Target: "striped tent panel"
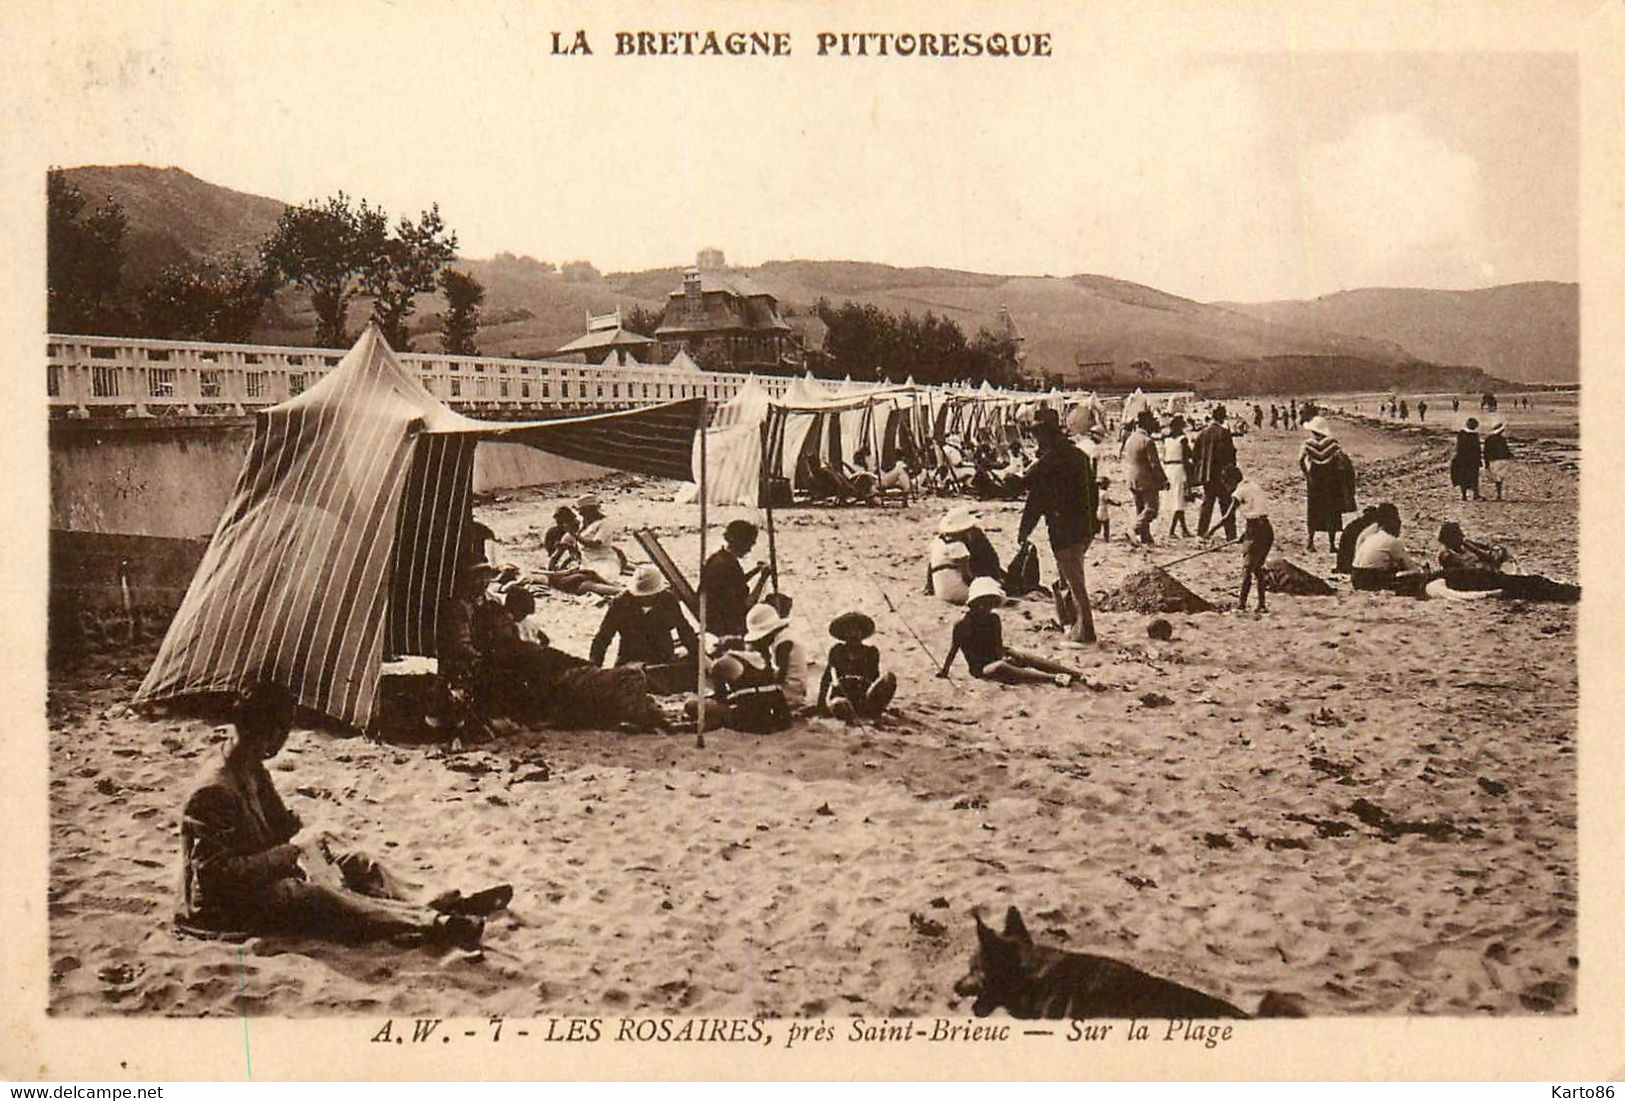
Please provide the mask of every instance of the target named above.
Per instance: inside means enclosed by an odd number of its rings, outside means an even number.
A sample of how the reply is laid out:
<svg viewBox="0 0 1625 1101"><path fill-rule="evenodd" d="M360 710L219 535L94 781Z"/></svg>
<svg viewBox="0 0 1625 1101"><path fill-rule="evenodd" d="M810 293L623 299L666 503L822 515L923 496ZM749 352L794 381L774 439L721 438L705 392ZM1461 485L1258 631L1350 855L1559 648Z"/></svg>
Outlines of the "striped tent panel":
<svg viewBox="0 0 1625 1101"><path fill-rule="evenodd" d="M524 443L563 457L631 472L692 482L695 434L705 407L705 398L688 398L634 411L509 426L482 424L481 438Z"/></svg>
<svg viewBox="0 0 1625 1101"><path fill-rule="evenodd" d="M137 694L137 700L234 689L258 680L281 684L304 706L359 725L371 714L381 647L385 582L391 566L392 535L400 502L399 486L409 468L422 421L422 410L394 390L405 375L392 356L368 355L359 343L345 363L300 398L260 414L242 476L153 664Z"/></svg>
<svg viewBox="0 0 1625 1101"><path fill-rule="evenodd" d="M451 595L471 509L472 475L477 438L464 434L429 434L420 438L404 488L394 547L395 558L390 598L388 648L392 654L435 655L439 605Z"/></svg>
<svg viewBox="0 0 1625 1101"><path fill-rule="evenodd" d="M688 480L704 399L591 417L516 425L468 420L439 403L400 363L371 326L337 367L306 393L260 414L238 484L136 699L140 701L236 690L256 681L283 685L303 706L364 730L374 720L380 664L385 651L434 656L438 609L451 590L470 515L475 447L481 439L511 441L617 469Z"/></svg>

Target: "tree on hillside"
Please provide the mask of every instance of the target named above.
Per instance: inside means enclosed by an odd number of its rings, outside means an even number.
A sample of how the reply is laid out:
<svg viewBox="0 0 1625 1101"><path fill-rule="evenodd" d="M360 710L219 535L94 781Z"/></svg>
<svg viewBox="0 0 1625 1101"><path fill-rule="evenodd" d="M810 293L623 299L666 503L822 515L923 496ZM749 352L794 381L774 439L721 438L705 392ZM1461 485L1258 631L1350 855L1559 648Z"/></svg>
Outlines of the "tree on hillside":
<svg viewBox="0 0 1625 1101"><path fill-rule="evenodd" d="M601 274L588 260L574 260L563 264L561 270L565 282L594 282L603 279Z"/></svg>
<svg viewBox="0 0 1625 1101"><path fill-rule="evenodd" d="M143 292L139 304L138 335L166 339L195 339L240 342L248 340L277 284L277 277L259 262L250 262L235 254L217 259L186 262L167 266Z"/></svg>
<svg viewBox="0 0 1625 1101"><path fill-rule="evenodd" d="M261 244L261 258L266 267L284 280L298 284L309 293L318 319L315 339L318 346L339 348L347 344L344 319L349 302L361 288L362 279L382 255L389 239L386 214L363 200L356 207L342 190L336 196L285 210L274 232Z"/></svg>
<svg viewBox="0 0 1625 1101"><path fill-rule="evenodd" d="M652 338L663 319L663 311L648 309L640 305L636 305L622 312L622 327L627 331Z"/></svg>
<svg viewBox="0 0 1625 1101"><path fill-rule="evenodd" d="M478 352L476 339L480 318L480 309L485 297L485 289L473 275L461 270L447 267L439 273L439 285L449 305L442 323L442 337L444 349L448 354L463 355L474 355Z"/></svg>
<svg viewBox="0 0 1625 1101"><path fill-rule="evenodd" d="M415 307L414 296L435 290L437 274L454 257L457 241L455 233L447 230L435 203L428 211L423 212L416 223L403 217L378 254L364 270L361 281L362 289L374 298L372 318L392 348L398 351L410 351L407 323Z"/></svg>
<svg viewBox="0 0 1625 1101"><path fill-rule="evenodd" d="M1155 372L1150 361L1142 358L1134 361L1130 364L1130 368L1138 379L1142 381L1149 381L1154 378Z"/></svg>
<svg viewBox="0 0 1625 1101"><path fill-rule="evenodd" d="M88 200L62 173L53 171L47 177L47 249L48 329L54 333L112 333L122 327L123 313L117 300L124 260L124 242L128 225L124 209L110 198L87 215Z"/></svg>

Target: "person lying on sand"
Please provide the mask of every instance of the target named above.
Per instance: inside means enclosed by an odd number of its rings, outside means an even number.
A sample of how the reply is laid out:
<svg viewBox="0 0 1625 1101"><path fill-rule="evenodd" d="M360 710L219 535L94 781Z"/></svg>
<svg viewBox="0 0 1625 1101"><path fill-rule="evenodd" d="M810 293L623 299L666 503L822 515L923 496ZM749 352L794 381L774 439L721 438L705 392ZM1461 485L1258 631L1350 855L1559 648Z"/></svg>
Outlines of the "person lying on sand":
<svg viewBox="0 0 1625 1101"><path fill-rule="evenodd" d="M830 634L837 640L829 649L826 666L818 691L818 707L849 723L860 717L874 718L881 714L895 696L898 680L893 672L880 673L880 650L864 642L876 631L873 619L860 612L847 612L835 618L829 625Z"/></svg>
<svg viewBox="0 0 1625 1101"><path fill-rule="evenodd" d="M628 590L611 601L590 647L589 659L594 666L602 666L610 643L619 638L616 666L642 665L654 692L685 692L694 684L700 642L660 569L649 563L637 567Z"/></svg>
<svg viewBox="0 0 1625 1101"><path fill-rule="evenodd" d="M1463 592L1499 590L1504 597L1539 602L1574 603L1580 599L1580 587L1535 574L1513 573L1505 568L1513 556L1505 548L1468 539L1458 521L1448 521L1442 525L1438 535L1440 546L1438 557L1446 584L1450 589Z"/></svg>
<svg viewBox="0 0 1625 1101"><path fill-rule="evenodd" d="M441 603L437 627L437 647L441 675L482 721L503 717L526 721L546 719L573 726L630 724L638 729L663 729L669 724L651 698L648 679L640 665L603 671L588 661L552 647L544 634L531 627L531 640L522 634L519 622L527 617L522 600L499 603L485 597L485 580L494 569L487 562L466 562L452 597Z"/></svg>
<svg viewBox="0 0 1625 1101"><path fill-rule="evenodd" d="M187 931L213 933L289 933L343 940L365 940L391 937L466 948L478 948L486 915L507 906L513 889L503 884L465 896L455 890L431 896L419 885L403 879L363 852L347 849L330 833L309 831L279 797L265 766L286 744L294 714L294 698L280 686L255 685L240 695L235 714L235 731L222 760L187 797L182 817L183 891L176 924Z"/></svg>
<svg viewBox="0 0 1625 1101"><path fill-rule="evenodd" d="M979 578L972 584L969 596L969 609L953 628L951 645L938 676L946 680L956 656L962 652L972 676L1008 684L1049 683L1065 688L1083 676L1080 672L1036 654L1007 647L1003 642L1001 622L995 610L1004 602L1005 595L998 583L990 578Z"/></svg>

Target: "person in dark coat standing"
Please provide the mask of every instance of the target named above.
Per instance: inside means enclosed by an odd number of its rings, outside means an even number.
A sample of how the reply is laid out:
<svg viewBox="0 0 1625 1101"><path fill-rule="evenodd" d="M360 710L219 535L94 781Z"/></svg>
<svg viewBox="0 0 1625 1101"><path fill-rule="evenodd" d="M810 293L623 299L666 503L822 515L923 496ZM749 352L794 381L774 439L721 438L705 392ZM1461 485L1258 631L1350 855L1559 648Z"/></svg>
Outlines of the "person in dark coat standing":
<svg viewBox="0 0 1625 1101"><path fill-rule="evenodd" d="M1479 490L1480 470L1483 462L1481 441L1478 433L1479 421L1470 416L1458 432L1455 451L1450 468L1452 485L1460 489L1462 500L1467 500L1470 492L1473 500L1483 500Z"/></svg>
<svg viewBox="0 0 1625 1101"><path fill-rule="evenodd" d="M1235 521L1229 510L1230 496L1224 477L1224 471L1237 463L1233 438L1226 424L1227 414L1224 406L1219 405L1211 412L1209 422L1196 437L1193 458L1195 483L1204 491L1199 513L1197 534L1199 538L1207 536L1216 503L1225 520L1224 529L1228 540L1236 537Z"/></svg>
<svg viewBox="0 0 1625 1101"><path fill-rule="evenodd" d="M1317 415L1303 425L1309 434L1299 453L1299 465L1305 476L1308 538L1307 550L1314 551L1316 533L1327 533L1329 550L1337 552L1337 537L1342 528L1342 514L1355 511L1352 462L1338 444L1324 418Z"/></svg>
<svg viewBox="0 0 1625 1101"><path fill-rule="evenodd" d="M1096 637L1086 582L1084 556L1093 535L1097 506L1097 484L1092 460L1063 434L1056 419L1046 418L1034 422L1034 434L1040 449L1039 458L1028 471L1026 479L1028 494L1018 532L1018 542L1026 545L1040 518L1046 523L1058 573L1065 582L1076 604L1077 616L1069 628L1069 641L1078 644L1094 644Z"/></svg>

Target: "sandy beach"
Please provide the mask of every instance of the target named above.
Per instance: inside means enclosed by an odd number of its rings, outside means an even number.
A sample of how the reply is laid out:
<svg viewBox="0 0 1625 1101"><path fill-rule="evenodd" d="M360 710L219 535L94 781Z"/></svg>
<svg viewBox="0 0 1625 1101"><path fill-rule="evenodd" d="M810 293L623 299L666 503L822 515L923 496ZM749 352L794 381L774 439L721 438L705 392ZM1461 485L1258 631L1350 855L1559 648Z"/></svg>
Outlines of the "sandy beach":
<svg viewBox="0 0 1625 1101"><path fill-rule="evenodd" d="M1087 683L1064 690L933 678L957 610L921 593L925 547L948 501L926 500L906 509L794 509L779 515L778 556L800 631L820 660L834 614L860 608L878 621L877 645L902 682L893 715L870 727L811 717L783 734L639 735L538 729L457 754L298 729L271 771L291 806L424 878L449 885L515 884L512 910L492 920L479 954L254 937L241 945L178 937L170 923L179 871L177 812L190 779L224 744L224 728L180 717L145 720L122 712L151 652L97 658L51 683L50 1009L61 1015L683 1014L776 1016L969 1014L952 990L976 943L970 913L1019 905L1040 942L1115 956L1252 1009L1267 990L1298 994L1314 1015L1573 1013L1576 969L1576 608L1503 602L1417 601L1339 588L1335 597L1272 596L1267 616L1229 612L1241 568L1233 547L1174 566L1170 572L1225 612L1172 616L1173 640L1153 642L1139 613L1098 613L1102 646L1081 656L1062 650L1045 602L1013 602L1003 612L1007 640L1083 666ZM1441 520L1514 548L1526 570L1577 577L1578 476L1573 445L1525 446L1506 501L1459 502L1449 486L1448 402L1423 432L1339 419L1338 434L1358 466L1360 503L1397 502L1411 550L1431 556ZM1237 441L1241 463L1279 501L1277 553L1324 577L1332 556L1305 550L1298 432L1263 430ZM652 528L692 576L697 555L696 508L672 503L675 484L620 477L593 484L616 522ZM480 502L507 559L534 571L551 511L581 487L555 486ZM1091 588L1105 593L1134 571L1194 552L1194 541L1131 549L1127 509L1116 510L1113 538L1088 552ZM602 613L592 600L553 594L539 609L557 644L582 654ZM1001 555L1013 550L1019 503L977 506ZM712 547L723 523L743 510L713 510Z"/></svg>

